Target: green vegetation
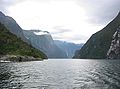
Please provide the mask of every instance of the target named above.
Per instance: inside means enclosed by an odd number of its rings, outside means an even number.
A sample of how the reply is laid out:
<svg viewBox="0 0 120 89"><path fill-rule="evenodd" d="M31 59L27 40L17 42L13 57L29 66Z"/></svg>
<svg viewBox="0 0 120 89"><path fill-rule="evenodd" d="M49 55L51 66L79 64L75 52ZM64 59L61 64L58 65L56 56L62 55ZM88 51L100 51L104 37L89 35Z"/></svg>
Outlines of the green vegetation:
<svg viewBox="0 0 120 89"><path fill-rule="evenodd" d="M47 57L45 54L38 50L34 48L30 45L28 45L28 44L24 42L19 38L15 35L9 32L4 25L0 23L0 55L16 55L27 56L31 56L35 58L39 58L46 59Z"/></svg>
<svg viewBox="0 0 120 89"><path fill-rule="evenodd" d="M74 57L75 58L91 59L105 59L107 54L107 52L109 49L112 39L113 35L117 29L118 27L119 25L120 27L120 12L117 17L104 28L100 31L92 35L88 41L86 43L81 49L80 51L77 51Z"/></svg>

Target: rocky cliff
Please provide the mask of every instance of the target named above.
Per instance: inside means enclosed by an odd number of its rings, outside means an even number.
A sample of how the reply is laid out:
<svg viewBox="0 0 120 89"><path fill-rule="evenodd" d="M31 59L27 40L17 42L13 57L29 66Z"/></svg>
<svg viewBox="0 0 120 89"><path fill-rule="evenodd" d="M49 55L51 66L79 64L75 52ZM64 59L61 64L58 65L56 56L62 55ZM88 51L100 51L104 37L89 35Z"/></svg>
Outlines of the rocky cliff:
<svg viewBox="0 0 120 89"><path fill-rule="evenodd" d="M107 58L110 59L120 59L120 26L116 29L118 30L114 33L113 38L111 43L110 48L107 53Z"/></svg>

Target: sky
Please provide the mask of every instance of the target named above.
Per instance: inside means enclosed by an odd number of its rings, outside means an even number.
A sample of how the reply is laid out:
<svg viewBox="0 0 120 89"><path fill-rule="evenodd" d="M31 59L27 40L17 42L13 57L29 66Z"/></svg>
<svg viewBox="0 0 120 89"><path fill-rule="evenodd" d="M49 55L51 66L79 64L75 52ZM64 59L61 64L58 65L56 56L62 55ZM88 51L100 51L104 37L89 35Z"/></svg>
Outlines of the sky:
<svg viewBox="0 0 120 89"><path fill-rule="evenodd" d="M91 35L100 30L104 27L112 20L115 18L120 10L120 0L0 0L0 11L1 11L7 15L8 15L14 18L17 22L24 30L39 29L45 31L49 31L51 34L54 40L59 40L72 42L77 43L84 43L89 39Z"/></svg>

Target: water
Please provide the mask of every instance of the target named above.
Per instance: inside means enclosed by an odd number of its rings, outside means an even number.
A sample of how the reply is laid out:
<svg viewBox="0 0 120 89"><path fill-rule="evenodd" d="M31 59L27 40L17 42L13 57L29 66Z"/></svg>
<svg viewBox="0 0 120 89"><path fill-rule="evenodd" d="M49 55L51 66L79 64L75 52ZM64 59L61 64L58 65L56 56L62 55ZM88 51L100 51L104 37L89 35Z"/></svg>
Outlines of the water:
<svg viewBox="0 0 120 89"><path fill-rule="evenodd" d="M120 60L46 60L44 61L29 62L13 63L0 63L0 89L120 89Z"/></svg>

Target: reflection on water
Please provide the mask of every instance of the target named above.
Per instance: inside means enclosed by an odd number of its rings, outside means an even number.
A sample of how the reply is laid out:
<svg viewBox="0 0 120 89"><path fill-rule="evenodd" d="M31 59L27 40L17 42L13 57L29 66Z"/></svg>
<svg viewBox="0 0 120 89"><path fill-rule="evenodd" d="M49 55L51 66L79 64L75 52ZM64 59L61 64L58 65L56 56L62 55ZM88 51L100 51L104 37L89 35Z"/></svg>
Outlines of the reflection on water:
<svg viewBox="0 0 120 89"><path fill-rule="evenodd" d="M13 63L0 63L0 89L120 89L120 61L118 60L47 60L45 61L35 62L31 62Z"/></svg>

